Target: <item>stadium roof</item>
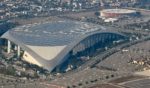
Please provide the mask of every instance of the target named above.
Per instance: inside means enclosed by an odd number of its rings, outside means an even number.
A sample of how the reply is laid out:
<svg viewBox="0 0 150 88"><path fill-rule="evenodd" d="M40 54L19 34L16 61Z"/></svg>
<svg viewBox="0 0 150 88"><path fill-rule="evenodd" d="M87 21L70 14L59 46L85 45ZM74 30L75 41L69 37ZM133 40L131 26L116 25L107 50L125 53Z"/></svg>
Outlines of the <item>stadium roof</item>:
<svg viewBox="0 0 150 88"><path fill-rule="evenodd" d="M62 63L67 57L68 54L72 49L75 46L83 40L89 36L100 33L107 32L107 33L111 31L110 30L108 30L112 28L107 28L99 25L83 22L79 22L75 21L65 20L66 21L47 22L44 23L30 24L14 28L5 33L2 37L3 38L7 39L19 46L24 50L27 55L28 53L28 57L25 58L25 60L31 63L33 63L43 67L51 71L58 65ZM117 33L114 31L113 29L114 33ZM111 33L113 33L112 30Z"/></svg>
<svg viewBox="0 0 150 88"><path fill-rule="evenodd" d="M97 25L84 23L84 22L67 21L59 21L55 22L50 22L38 24L30 25L23 26L12 29L14 30L9 31L9 35L10 35L21 42L26 44L29 45L46 46L55 46L66 45L68 44L82 35L84 35L93 31L99 30L99 29L103 27Z"/></svg>

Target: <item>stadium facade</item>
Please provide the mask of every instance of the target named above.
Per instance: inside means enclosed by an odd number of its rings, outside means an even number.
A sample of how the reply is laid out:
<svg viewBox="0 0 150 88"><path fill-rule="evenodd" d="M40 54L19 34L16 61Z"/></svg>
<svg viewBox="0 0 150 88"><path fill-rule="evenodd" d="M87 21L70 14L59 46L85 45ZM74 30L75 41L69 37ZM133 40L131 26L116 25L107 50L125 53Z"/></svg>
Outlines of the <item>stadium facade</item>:
<svg viewBox="0 0 150 88"><path fill-rule="evenodd" d="M8 47L7 52L10 53L12 47L12 43L16 45L17 47L17 55L20 56L20 50L24 51L22 56L24 60L30 63L35 64L44 68L50 71L51 71L56 67L63 63L65 61L72 55L85 55L89 53L94 51L105 43L107 43L111 40L117 40L121 38L123 39L126 37L121 34L114 32L113 32L106 28L102 26L83 22L79 22L66 20L64 21L46 22L44 23L30 24L14 28L14 29L8 31L4 34L3 34L1 38L3 38L7 40L8 41L7 46Z"/></svg>
<svg viewBox="0 0 150 88"><path fill-rule="evenodd" d="M101 11L100 12L100 16L104 18L116 18L124 16L134 16L138 13L134 10L124 9L105 9Z"/></svg>

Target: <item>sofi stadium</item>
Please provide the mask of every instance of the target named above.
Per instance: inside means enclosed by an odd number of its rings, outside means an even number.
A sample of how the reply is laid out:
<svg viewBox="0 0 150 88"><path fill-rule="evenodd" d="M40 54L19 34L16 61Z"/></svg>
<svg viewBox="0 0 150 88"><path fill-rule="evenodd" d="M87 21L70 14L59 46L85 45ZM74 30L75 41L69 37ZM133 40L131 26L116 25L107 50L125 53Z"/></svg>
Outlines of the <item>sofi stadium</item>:
<svg viewBox="0 0 150 88"><path fill-rule="evenodd" d="M47 22L43 23L31 24L26 25L17 27L8 31L4 34L3 34L1 38L3 38L7 40L7 52L10 53L12 48L12 44L16 46L17 48L17 55L20 56L20 50L24 51L23 52L23 54L21 57L26 61L30 63L35 64L48 70L51 71L56 67L58 66L68 59L72 55L78 55L83 56L95 51L97 49L111 41L112 41L125 38L126 37L121 34L116 32L111 32L106 28L99 25L91 24L89 23L72 21L66 20L68 21L63 21Z"/></svg>

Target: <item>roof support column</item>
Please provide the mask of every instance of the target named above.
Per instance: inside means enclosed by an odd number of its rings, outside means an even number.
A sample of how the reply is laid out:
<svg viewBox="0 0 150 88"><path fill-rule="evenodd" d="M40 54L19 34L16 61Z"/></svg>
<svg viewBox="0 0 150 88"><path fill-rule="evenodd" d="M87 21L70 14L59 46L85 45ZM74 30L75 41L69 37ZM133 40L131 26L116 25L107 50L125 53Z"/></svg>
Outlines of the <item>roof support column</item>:
<svg viewBox="0 0 150 88"><path fill-rule="evenodd" d="M8 39L7 44L7 53L9 54L11 50L11 43Z"/></svg>
<svg viewBox="0 0 150 88"><path fill-rule="evenodd" d="M17 46L17 56L20 57L20 46Z"/></svg>

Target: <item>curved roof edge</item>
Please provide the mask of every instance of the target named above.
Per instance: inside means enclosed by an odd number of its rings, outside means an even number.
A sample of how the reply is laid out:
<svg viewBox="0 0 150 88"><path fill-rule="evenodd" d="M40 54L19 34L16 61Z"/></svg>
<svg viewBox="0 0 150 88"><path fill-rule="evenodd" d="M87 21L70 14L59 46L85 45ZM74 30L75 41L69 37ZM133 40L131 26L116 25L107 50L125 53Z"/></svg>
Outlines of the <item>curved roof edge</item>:
<svg viewBox="0 0 150 88"><path fill-rule="evenodd" d="M79 43L86 38L96 34L100 34L107 33L117 34L122 36L126 36L118 32L114 32L104 31L98 31L100 32L96 31L94 32L93 32L84 36L80 37L78 37L80 38L71 43L65 48L61 51L63 52L59 52L61 53L57 55L59 56L55 57L55 59L51 60L51 62L56 63L54 67L56 67L56 66L61 64L62 62L63 64L63 60L64 61L68 58L65 58L70 51ZM54 68L53 67L53 69L54 69Z"/></svg>

